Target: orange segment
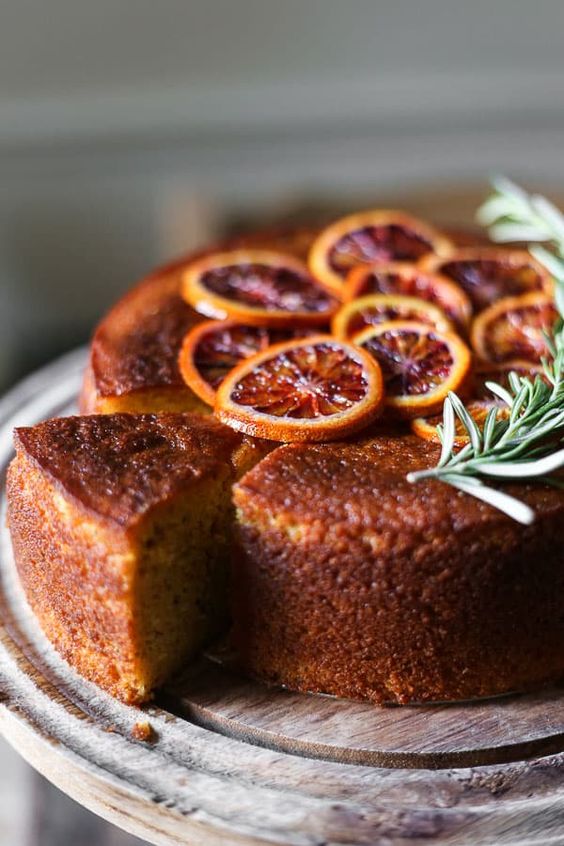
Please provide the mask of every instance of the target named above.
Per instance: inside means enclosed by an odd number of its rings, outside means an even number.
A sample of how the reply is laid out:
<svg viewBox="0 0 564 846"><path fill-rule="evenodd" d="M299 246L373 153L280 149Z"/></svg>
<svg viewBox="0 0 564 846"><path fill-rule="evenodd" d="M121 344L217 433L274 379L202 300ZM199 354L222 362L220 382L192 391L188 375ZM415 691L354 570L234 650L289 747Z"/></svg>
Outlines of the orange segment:
<svg viewBox="0 0 564 846"><path fill-rule="evenodd" d="M391 210L372 210L351 215L336 221L324 230L313 243L309 255L309 266L312 274L330 290L341 296L345 278L351 269L359 265L382 263L393 261L416 261L429 252L445 253L452 250L452 243L442 233L420 220L402 212Z"/></svg>
<svg viewBox="0 0 564 846"><path fill-rule="evenodd" d="M347 303L337 312L332 321L331 328L332 334L339 338L351 338L369 326L392 320L407 320L421 322L435 327L441 331L450 331L454 328L442 310L429 302L414 297L372 294Z"/></svg>
<svg viewBox="0 0 564 846"><path fill-rule="evenodd" d="M294 257L265 250L238 250L209 255L190 264L183 273L182 284L182 296L199 312L209 317L221 319L228 317L250 325L280 326L297 325L326 325L337 309L337 302L324 288L316 283L303 263Z"/></svg>
<svg viewBox="0 0 564 846"><path fill-rule="evenodd" d="M273 344L298 337L304 337L316 331L304 327L300 329L275 329L257 326L249 326L233 321L206 321L197 325L185 336L179 356L179 369L184 380L197 396L213 407L217 389L227 374L241 361L267 348Z"/></svg>
<svg viewBox="0 0 564 846"><path fill-rule="evenodd" d="M295 340L275 345L240 363L224 380L217 392L215 411L220 420L238 430L250 435L283 442L300 441L305 442L330 441L358 431L373 421L380 412L383 400L383 383L381 369L368 353L351 344L338 341L327 335L318 335L307 339Z"/></svg>
<svg viewBox="0 0 564 846"><path fill-rule="evenodd" d="M355 342L372 355L382 368L386 391L386 404L397 416L410 418L434 413L440 410L444 399L449 391L458 391L465 383L470 370L471 358L470 351L458 336L451 332L440 332L426 324L407 321L390 321L367 329L355 337Z"/></svg>
<svg viewBox="0 0 564 846"><path fill-rule="evenodd" d="M439 273L457 283L469 296L476 311L480 311L502 297L513 296L533 291L545 291L550 294L552 290L552 278L549 272L526 251L492 247L469 247L454 251L448 257L426 256L420 262L420 268L426 271Z"/></svg>
<svg viewBox="0 0 564 846"><path fill-rule="evenodd" d="M391 262L386 264L358 266L349 272L345 283L342 299L346 302L368 294L388 294L415 297L436 304L458 327L467 328L472 315L472 304L460 287L445 277L437 274L423 272L416 264L404 262Z"/></svg>
<svg viewBox="0 0 564 846"><path fill-rule="evenodd" d="M507 419L509 415L509 408L500 401L498 403L493 396L490 400L484 399L476 399L465 402L465 407L479 427L483 428L489 411L493 408L497 408L496 419ZM436 427L444 421L442 413L426 417L417 418L411 421L411 427L413 432L423 439L440 443L440 438ZM455 422L455 431L454 446L461 447L470 442L465 428L457 416Z"/></svg>
<svg viewBox="0 0 564 846"><path fill-rule="evenodd" d="M544 293L531 293L516 297L507 297L490 306L479 314L472 325L471 334L472 346L479 357L484 360L500 363L516 358L535 363L548 353L544 332L551 330L558 316L553 300Z"/></svg>

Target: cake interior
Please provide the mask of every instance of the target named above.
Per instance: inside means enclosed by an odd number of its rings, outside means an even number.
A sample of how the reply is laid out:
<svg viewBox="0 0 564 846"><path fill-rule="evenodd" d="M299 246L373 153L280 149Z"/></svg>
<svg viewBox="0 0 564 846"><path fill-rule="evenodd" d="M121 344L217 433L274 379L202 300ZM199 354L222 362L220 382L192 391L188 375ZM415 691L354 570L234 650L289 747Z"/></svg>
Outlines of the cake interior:
<svg viewBox="0 0 564 846"><path fill-rule="evenodd" d="M226 466L214 479L203 482L198 489L178 496L175 502L157 510L146 522L134 544L137 562L133 598L134 640L138 643L139 657L140 694L143 698L178 669L204 646L226 629L229 617L227 600L228 567L232 524L231 485L234 477Z"/></svg>
<svg viewBox="0 0 564 846"><path fill-rule="evenodd" d="M127 703L140 703L150 698L150 693L229 626L228 590L231 538L234 522L231 485L265 453L219 425L210 442L194 443L184 432L176 442L169 431L164 485L178 472L179 480L147 507L143 500L141 513L119 513L120 502L105 489L111 482L104 476L96 477L98 508L81 498L68 478L63 482L45 469L33 454L34 446L48 435L50 445L73 421L61 419L24 431L8 476L9 509L8 517L18 569L29 603L53 645L80 673ZM141 487L154 462L163 457L143 450L136 455L133 446L124 461L130 475L134 466ZM97 424L112 427L112 418L85 417L77 425L81 433L96 431ZM197 419L171 416L169 426L173 427L176 419L186 430L197 426ZM185 472L177 470L187 451L193 450ZM138 489L134 489L130 507L134 510ZM137 417L124 422L135 429Z"/></svg>

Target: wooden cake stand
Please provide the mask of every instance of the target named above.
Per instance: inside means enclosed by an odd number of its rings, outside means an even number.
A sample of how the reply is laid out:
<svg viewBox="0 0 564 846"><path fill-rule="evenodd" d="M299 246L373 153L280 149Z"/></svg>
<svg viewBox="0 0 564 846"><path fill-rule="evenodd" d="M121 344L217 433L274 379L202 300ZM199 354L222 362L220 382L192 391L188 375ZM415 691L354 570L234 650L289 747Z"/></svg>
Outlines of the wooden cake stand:
<svg viewBox="0 0 564 846"><path fill-rule="evenodd" d="M75 674L53 651L41 633L23 597L12 562L9 538L3 527L0 555L0 731L31 765L78 802L126 830L157 845L282 844L286 846L373 846L380 844L564 844L564 689L463 704L384 708L319 696L298 695L245 680L226 664L203 657L143 712L120 704ZM86 354L80 351L64 358L24 382L0 404L0 471L3 477L12 454L11 428L72 411Z"/></svg>

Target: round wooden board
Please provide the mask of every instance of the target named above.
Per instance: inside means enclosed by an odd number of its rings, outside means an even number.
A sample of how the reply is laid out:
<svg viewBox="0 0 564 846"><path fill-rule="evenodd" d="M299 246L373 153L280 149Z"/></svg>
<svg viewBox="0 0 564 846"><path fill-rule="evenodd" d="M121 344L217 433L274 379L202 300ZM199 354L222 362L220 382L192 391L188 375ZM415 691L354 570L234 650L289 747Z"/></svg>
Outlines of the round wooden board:
<svg viewBox="0 0 564 846"><path fill-rule="evenodd" d="M323 846L431 843L458 844L554 844L564 842L564 692L558 690L472 703L403 708L385 708L267 688L239 676L229 663L205 658L189 669L145 712L121 705L78 676L51 650L24 601L15 572L7 532L3 530L0 552L0 730L32 765L79 802L130 832L156 844L280 844L296 846ZM80 351L61 360L17 387L0 405L0 472L4 475L11 453L11 428L71 410L86 355ZM151 744L134 740L133 731L139 721L149 721L154 733Z"/></svg>

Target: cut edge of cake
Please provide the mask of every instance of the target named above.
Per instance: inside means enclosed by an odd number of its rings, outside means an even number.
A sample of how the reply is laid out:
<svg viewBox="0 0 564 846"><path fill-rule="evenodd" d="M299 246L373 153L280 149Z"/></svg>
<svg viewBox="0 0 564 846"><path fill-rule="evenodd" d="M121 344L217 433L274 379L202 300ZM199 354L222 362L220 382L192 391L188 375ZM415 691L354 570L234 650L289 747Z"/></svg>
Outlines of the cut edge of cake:
<svg viewBox="0 0 564 846"><path fill-rule="evenodd" d="M147 702L155 689L229 626L228 590L229 560L233 523L232 484L271 448L245 439L220 424L206 420L214 435L195 473L162 496L148 496L151 502L135 511L135 495L125 511L116 498L119 485L101 496L103 509L78 492L74 484L81 470L80 456L73 459L72 479L63 477L46 441L70 434L72 418L62 418L16 432L17 454L8 472L8 520L18 572L29 603L49 641L78 672L129 705ZM148 425L154 429L155 415L126 417L133 434ZM169 415L172 430L177 423L199 430L203 421L190 415ZM76 418L75 446L78 432L93 431L100 420L99 416ZM164 461L182 460L182 452L171 430L170 454L165 450ZM133 452L123 460L139 461L138 473L141 486L149 458ZM85 485L105 487L109 480L88 470ZM104 432L124 423L124 415L104 416ZM129 485L135 477L135 470L126 476ZM73 437L69 437L68 451L73 452Z"/></svg>

